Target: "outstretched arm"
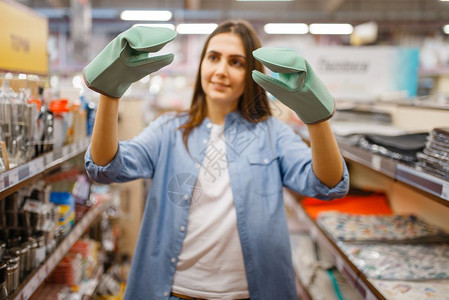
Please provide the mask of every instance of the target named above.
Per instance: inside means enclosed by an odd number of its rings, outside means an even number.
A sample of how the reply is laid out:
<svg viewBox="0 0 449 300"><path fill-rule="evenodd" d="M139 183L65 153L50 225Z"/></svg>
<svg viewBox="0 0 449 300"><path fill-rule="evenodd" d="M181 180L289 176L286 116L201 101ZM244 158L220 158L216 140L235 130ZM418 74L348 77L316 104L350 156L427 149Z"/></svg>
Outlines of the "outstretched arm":
<svg viewBox="0 0 449 300"><path fill-rule="evenodd" d="M105 166L113 160L118 150L118 112L119 100L132 83L155 71L173 62L174 54L167 54L149 57L149 53L157 52L166 44L175 38L176 32L170 29L139 26L124 31L111 41L83 70L83 77L86 84L89 88L100 93L100 98L93 130L90 154L94 163L101 166Z"/></svg>
<svg viewBox="0 0 449 300"><path fill-rule="evenodd" d="M329 121L326 121L315 124L311 124L307 125L309 133L312 152L312 165L314 173L321 182L330 188L335 186L342 180L343 174L343 165L338 145L330 126Z"/></svg>
<svg viewBox="0 0 449 300"><path fill-rule="evenodd" d="M118 149L118 114L119 98L113 98L100 94L100 97L97 110L96 117L93 129L91 145L91 155L94 163L100 166L104 166L111 162L115 156Z"/></svg>

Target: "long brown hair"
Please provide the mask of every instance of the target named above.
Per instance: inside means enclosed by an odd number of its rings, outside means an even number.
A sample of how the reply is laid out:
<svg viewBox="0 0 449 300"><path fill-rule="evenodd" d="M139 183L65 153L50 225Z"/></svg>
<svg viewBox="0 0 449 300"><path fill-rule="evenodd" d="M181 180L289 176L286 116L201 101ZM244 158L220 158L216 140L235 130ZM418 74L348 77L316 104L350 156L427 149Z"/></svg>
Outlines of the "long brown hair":
<svg viewBox="0 0 449 300"><path fill-rule="evenodd" d="M263 66L260 62L253 58L252 52L262 46L256 32L250 24L243 20L229 20L220 24L209 36L206 41L202 51L194 90L190 109L188 112L189 117L188 121L178 128L183 130L183 142L188 150L188 138L193 129L201 124L206 117L207 111L207 105L204 91L201 84L201 66L210 40L215 36L222 33L232 33L238 35L242 40L245 51L246 60L245 87L244 91L239 100L238 110L245 119L252 123L256 123L264 120L271 116L271 112L266 93L262 88L253 81L251 73L253 69L263 72Z"/></svg>

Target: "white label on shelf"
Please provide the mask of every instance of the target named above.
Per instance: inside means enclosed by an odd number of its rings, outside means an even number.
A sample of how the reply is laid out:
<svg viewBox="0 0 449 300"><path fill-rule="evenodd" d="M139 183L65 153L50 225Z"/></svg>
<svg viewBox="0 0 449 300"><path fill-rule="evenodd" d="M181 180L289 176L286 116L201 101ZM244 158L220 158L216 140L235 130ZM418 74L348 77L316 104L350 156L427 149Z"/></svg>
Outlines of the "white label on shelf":
<svg viewBox="0 0 449 300"><path fill-rule="evenodd" d="M34 160L29 163L29 171L30 175L38 174L44 170L44 158L42 157L40 157Z"/></svg>
<svg viewBox="0 0 449 300"><path fill-rule="evenodd" d="M48 165L54 161L53 154L53 152L51 152L45 155L45 161L46 165Z"/></svg>
<svg viewBox="0 0 449 300"><path fill-rule="evenodd" d="M4 189L5 188L4 183L4 175L2 174L0 174L0 191Z"/></svg>
<svg viewBox="0 0 449 300"><path fill-rule="evenodd" d="M70 150L70 146L66 146L62 148L62 156L65 157L69 154Z"/></svg>
<svg viewBox="0 0 449 300"><path fill-rule="evenodd" d="M449 200L449 183L444 183L442 187L442 191L441 196L442 199Z"/></svg>
<svg viewBox="0 0 449 300"><path fill-rule="evenodd" d="M11 186L17 184L19 181L19 175L18 168L14 168L16 169L13 169L8 173L9 177L9 185Z"/></svg>
<svg viewBox="0 0 449 300"><path fill-rule="evenodd" d="M374 155L373 155L371 159L371 166L373 169L378 171L381 170L381 160L382 160L380 156Z"/></svg>

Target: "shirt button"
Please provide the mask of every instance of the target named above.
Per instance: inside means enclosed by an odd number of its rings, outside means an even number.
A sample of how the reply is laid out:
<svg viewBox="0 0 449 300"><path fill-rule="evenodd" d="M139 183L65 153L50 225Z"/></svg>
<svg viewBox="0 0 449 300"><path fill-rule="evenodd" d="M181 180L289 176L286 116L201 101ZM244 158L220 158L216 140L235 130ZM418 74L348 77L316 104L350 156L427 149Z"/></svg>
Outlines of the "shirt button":
<svg viewBox="0 0 449 300"><path fill-rule="evenodd" d="M208 140L207 142L207 139L203 139L203 144L207 144Z"/></svg>
<svg viewBox="0 0 449 300"><path fill-rule="evenodd" d="M176 259L175 258L171 258L171 262L174 263L176 262Z"/></svg>
<svg viewBox="0 0 449 300"><path fill-rule="evenodd" d="M268 159L264 159L264 163L267 164L269 163L269 160Z"/></svg>
<svg viewBox="0 0 449 300"><path fill-rule="evenodd" d="M180 229L181 232L184 232L185 230L185 226L181 226Z"/></svg>
<svg viewBox="0 0 449 300"><path fill-rule="evenodd" d="M200 166L199 162L198 164L197 162L195 165L195 168L199 168Z"/></svg>
<svg viewBox="0 0 449 300"><path fill-rule="evenodd" d="M188 195L184 195L183 199L186 200L190 199L189 198L189 196Z"/></svg>
<svg viewBox="0 0 449 300"><path fill-rule="evenodd" d="M166 297L170 294L168 292L164 292L163 296L164 295Z"/></svg>
<svg viewBox="0 0 449 300"><path fill-rule="evenodd" d="M206 128L211 128L212 127L212 123L208 123L206 126L208 127Z"/></svg>

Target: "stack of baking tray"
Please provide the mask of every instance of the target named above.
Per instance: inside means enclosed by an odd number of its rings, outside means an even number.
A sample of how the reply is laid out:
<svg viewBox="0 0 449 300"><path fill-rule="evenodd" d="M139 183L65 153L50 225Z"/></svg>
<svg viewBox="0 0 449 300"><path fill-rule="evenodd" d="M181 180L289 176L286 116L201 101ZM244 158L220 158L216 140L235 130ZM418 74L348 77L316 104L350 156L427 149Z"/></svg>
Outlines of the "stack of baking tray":
<svg viewBox="0 0 449 300"><path fill-rule="evenodd" d="M359 147L376 154L385 156L402 162L408 164L413 164L417 162L417 154L422 151L425 147L428 135L428 132L421 132L417 133L413 133L397 135L363 134L357 144Z"/></svg>
<svg viewBox="0 0 449 300"><path fill-rule="evenodd" d="M418 162L417 166L423 170L432 173L441 177L449 181L449 128L434 128L430 133L427 140L426 145L422 152L418 153Z"/></svg>

